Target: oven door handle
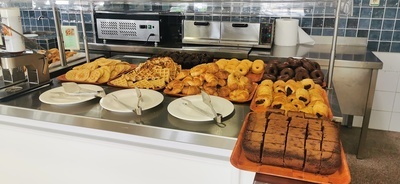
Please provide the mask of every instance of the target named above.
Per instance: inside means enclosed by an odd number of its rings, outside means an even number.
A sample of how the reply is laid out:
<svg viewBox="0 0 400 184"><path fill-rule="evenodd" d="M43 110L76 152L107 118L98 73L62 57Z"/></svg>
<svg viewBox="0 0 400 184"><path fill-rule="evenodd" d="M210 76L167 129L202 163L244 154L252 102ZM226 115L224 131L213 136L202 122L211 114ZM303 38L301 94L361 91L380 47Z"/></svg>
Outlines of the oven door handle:
<svg viewBox="0 0 400 184"><path fill-rule="evenodd" d="M195 20L194 25L199 26L208 26L211 24L208 22L202 22L196 21Z"/></svg>
<svg viewBox="0 0 400 184"><path fill-rule="evenodd" d="M248 27L248 24L244 24L234 23L233 22L232 27Z"/></svg>

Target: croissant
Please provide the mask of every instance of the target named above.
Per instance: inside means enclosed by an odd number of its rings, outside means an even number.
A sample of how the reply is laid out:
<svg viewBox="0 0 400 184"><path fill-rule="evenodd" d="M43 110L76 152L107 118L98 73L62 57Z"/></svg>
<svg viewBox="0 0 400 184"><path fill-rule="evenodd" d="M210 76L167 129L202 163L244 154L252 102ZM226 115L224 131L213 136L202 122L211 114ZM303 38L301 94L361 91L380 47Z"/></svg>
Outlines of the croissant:
<svg viewBox="0 0 400 184"><path fill-rule="evenodd" d="M220 79L225 79L226 80L228 78L229 74L230 73L224 70L219 70L216 74L215 72L215 76Z"/></svg>
<svg viewBox="0 0 400 184"><path fill-rule="evenodd" d="M215 63L208 63L206 64L207 68L206 72L209 73L217 73L219 70L219 66Z"/></svg>
<svg viewBox="0 0 400 184"><path fill-rule="evenodd" d="M230 99L236 101L246 101L249 97L250 95L248 91L246 90L239 89L232 91L229 96Z"/></svg>
<svg viewBox="0 0 400 184"><path fill-rule="evenodd" d="M234 74L230 74L228 77L227 82L227 86L232 90L236 90L238 87L238 82L239 82L235 75Z"/></svg>
<svg viewBox="0 0 400 184"><path fill-rule="evenodd" d="M182 71L178 73L178 74L175 78L176 80L180 80L184 78L190 74L190 70L182 70Z"/></svg>
<svg viewBox="0 0 400 184"><path fill-rule="evenodd" d="M244 76L241 76L239 80L239 89L245 89L249 91L251 91L252 86L251 83L251 82L248 77Z"/></svg>
<svg viewBox="0 0 400 184"><path fill-rule="evenodd" d="M218 95L217 90L218 89L214 86L209 86L203 85L203 90L208 94L216 96Z"/></svg>
<svg viewBox="0 0 400 184"><path fill-rule="evenodd" d="M178 81L172 85L171 93L173 94L177 94L181 92L182 91L184 86L183 82L179 81Z"/></svg>
<svg viewBox="0 0 400 184"><path fill-rule="evenodd" d="M201 65L197 65L190 69L190 75L193 76L197 76L201 75L201 74L206 72L207 68L207 65L205 64L199 64Z"/></svg>
<svg viewBox="0 0 400 184"><path fill-rule="evenodd" d="M206 73L204 76L204 78L206 82L207 86L217 86L218 84L218 78L214 75L210 73Z"/></svg>
<svg viewBox="0 0 400 184"><path fill-rule="evenodd" d="M182 92L182 94L187 95L192 95L199 94L201 92L199 87L195 86L185 86L187 87L183 87Z"/></svg>
<svg viewBox="0 0 400 184"><path fill-rule="evenodd" d="M217 89L218 96L223 97L227 97L229 96L231 91L229 87L225 86L223 86Z"/></svg>
<svg viewBox="0 0 400 184"><path fill-rule="evenodd" d="M191 86L199 86L203 85L203 80L199 77L193 77L192 80L190 80L184 81Z"/></svg>
<svg viewBox="0 0 400 184"><path fill-rule="evenodd" d="M185 87L186 86L190 86L189 82L190 84L193 80L193 77L189 75L185 77L182 81Z"/></svg>

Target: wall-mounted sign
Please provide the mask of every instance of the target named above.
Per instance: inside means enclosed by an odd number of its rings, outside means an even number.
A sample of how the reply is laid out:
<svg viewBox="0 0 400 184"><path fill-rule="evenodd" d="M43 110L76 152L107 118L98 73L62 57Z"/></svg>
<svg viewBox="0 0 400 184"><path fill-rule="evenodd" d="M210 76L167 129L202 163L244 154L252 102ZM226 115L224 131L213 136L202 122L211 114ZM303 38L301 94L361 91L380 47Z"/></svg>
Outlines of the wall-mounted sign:
<svg viewBox="0 0 400 184"><path fill-rule="evenodd" d="M62 34L64 42L64 45L65 49L70 50L80 50L79 40L79 36L77 26L61 26Z"/></svg>

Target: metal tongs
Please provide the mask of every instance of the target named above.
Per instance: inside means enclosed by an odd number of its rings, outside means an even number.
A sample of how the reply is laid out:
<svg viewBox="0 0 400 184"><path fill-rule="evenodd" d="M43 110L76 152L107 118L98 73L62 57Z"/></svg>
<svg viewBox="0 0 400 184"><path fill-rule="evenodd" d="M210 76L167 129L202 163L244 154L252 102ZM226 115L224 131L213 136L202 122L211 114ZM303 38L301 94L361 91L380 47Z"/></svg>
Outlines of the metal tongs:
<svg viewBox="0 0 400 184"><path fill-rule="evenodd" d="M137 101L136 112L137 115L141 115L142 109L141 105L140 107L140 102L144 100L143 99L140 89L139 90L136 86L135 88L136 93L137 97Z"/></svg>
<svg viewBox="0 0 400 184"><path fill-rule="evenodd" d="M61 84L64 90L67 95L80 96L92 96L101 97L101 98L105 96L104 90L93 90L82 88L76 83L74 82L66 82Z"/></svg>
<svg viewBox="0 0 400 184"><path fill-rule="evenodd" d="M227 125L222 122L222 114L216 112L213 106L212 105L210 96L204 91L201 91L202 99L205 104L209 106L212 111L213 114L213 118L218 126L223 128L224 127Z"/></svg>

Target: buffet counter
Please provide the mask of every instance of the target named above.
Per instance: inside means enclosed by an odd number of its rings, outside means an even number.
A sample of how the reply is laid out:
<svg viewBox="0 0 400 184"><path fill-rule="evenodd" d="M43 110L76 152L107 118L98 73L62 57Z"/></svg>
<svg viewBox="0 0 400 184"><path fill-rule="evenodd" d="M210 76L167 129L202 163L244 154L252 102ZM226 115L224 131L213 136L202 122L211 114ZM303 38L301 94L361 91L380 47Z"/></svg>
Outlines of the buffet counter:
<svg viewBox="0 0 400 184"><path fill-rule="evenodd" d="M370 51L367 50L366 46L337 45L333 74L332 85L335 90L341 111L343 123L351 127L354 116L363 116L362 130L360 136L357 154L357 158L363 158L368 157L365 145L371 112L378 71L383 67L383 63ZM132 52L150 55L166 51L204 52L211 54L216 58L249 58L250 60L259 59L268 60L275 59L279 59L283 60L288 57L304 57L318 62L325 71L328 68L331 50L331 44L299 45L291 47L275 46L271 50L263 49L254 49L238 47L230 47L187 45L180 47L164 47L150 46L118 45L109 45L94 43L88 45L90 49L117 54L119 52Z"/></svg>

